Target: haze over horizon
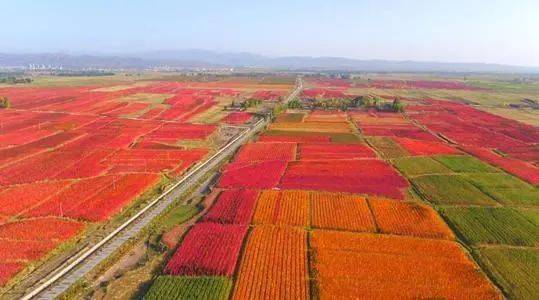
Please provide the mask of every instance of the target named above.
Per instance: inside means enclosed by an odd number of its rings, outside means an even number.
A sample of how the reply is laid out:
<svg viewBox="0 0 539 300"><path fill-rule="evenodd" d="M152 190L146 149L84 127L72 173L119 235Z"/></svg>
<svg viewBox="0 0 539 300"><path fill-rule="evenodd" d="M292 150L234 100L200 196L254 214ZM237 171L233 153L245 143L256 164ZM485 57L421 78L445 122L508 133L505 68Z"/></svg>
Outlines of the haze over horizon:
<svg viewBox="0 0 539 300"><path fill-rule="evenodd" d="M342 57L367 60L372 59L505 64L525 66L539 66L539 17L539 2L530 0L514 2L505 0L489 1L384 1L340 1L334 4L319 0L286 2L281 0L264 3L245 1L231 1L196 3L185 1L110 1L75 2L64 0L37 2L25 0L15 2L1 1L0 6L6 26L0 27L0 52L16 53L60 52L77 54L84 53L133 53L158 50L205 49L221 52L246 52L271 56L319 56Z"/></svg>

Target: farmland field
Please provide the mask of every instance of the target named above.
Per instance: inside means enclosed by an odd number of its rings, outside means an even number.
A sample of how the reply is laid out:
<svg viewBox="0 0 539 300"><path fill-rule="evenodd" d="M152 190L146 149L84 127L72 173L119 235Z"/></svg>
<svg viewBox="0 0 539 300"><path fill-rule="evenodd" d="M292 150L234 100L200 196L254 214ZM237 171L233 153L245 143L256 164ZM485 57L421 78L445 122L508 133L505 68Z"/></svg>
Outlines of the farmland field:
<svg viewBox="0 0 539 300"><path fill-rule="evenodd" d="M535 280L539 276L537 268L539 254L537 249L494 248L485 248L480 250L480 260L487 265L504 290L508 293L511 298L532 299L537 295L539 291Z"/></svg>
<svg viewBox="0 0 539 300"><path fill-rule="evenodd" d="M231 282L228 278L212 277L190 277L168 276L160 276L156 281L149 292L145 296L146 299L204 299L224 300L227 299L231 288Z"/></svg>
<svg viewBox="0 0 539 300"><path fill-rule="evenodd" d="M259 137L243 146L228 165L222 168L222 175L216 185L226 197L217 200L214 209L221 208L223 214L234 216L233 209L245 217L241 223L249 226L234 273L226 275L233 280L232 299L356 299L359 295L369 298L447 298L494 299L518 293L518 288L511 291L503 276L496 273L493 268L511 269L510 262L487 264L479 252L490 247L513 247L536 248L537 229L533 198L537 188L530 180L534 173L508 172L508 165L499 165L466 151L467 142L461 144L416 121L424 117L429 104L408 100L411 104L410 114L361 109L344 111L313 108L291 109L279 115ZM350 81L309 80L301 98L305 105L317 105L310 100L337 97L347 98ZM532 280L526 270L513 280L524 286ZM223 223L223 219L209 216L219 212L212 211L197 223L212 222ZM229 252L228 258L220 258L220 251L214 250L211 255L223 261L236 257L235 252ZM447 84L437 88L469 89L463 85ZM216 276L210 270L199 276ZM482 120L492 118L477 112ZM532 171L535 164L524 162Z"/></svg>
<svg viewBox="0 0 539 300"><path fill-rule="evenodd" d="M428 96L489 93L490 87L453 79L395 78L388 75L365 79L366 74L350 79L304 76L301 92L293 105L280 102L293 86L232 77L214 81L193 81L157 80L146 83L61 88L62 97L52 97L46 86L41 99L23 87L21 91L28 99L7 88L14 106L2 112L5 134L0 136L0 209L0 239L7 242L0 247L0 282L6 283L29 262L38 260L62 243L78 237L86 228L113 221L149 190L176 180L196 163L211 155L234 135L226 132L253 124L263 110L271 120L259 135L249 140L203 184L203 189L160 217L129 254L119 254L127 261L137 255L136 263L117 263L106 273L109 285L120 274L139 273L144 283L131 294L150 299L173 298L204 299L329 299L388 298L472 299L533 298L535 272L529 265L537 261L537 204L539 193L538 129L532 125L490 113L480 104ZM114 295L103 282L92 283L87 276L85 295ZM256 98L262 104L246 110L230 109L233 102ZM404 105L403 110L392 107L396 96ZM106 275L92 274L97 281Z"/></svg>
<svg viewBox="0 0 539 300"><path fill-rule="evenodd" d="M24 280L31 280L35 269L41 267L45 271L61 261L63 255L77 251L92 239L109 231L183 175L186 171L212 154L234 137L259 119L258 112L273 107L293 86L287 83L267 84L262 79L210 82L159 80L149 75L147 81L116 76L107 79L88 81L76 77L63 81L56 77L37 77L35 83L22 86L0 85L0 96L9 98L9 108L0 109L0 237L0 287L5 285L5 291ZM171 274L196 274L205 268L213 268L215 274L231 274L235 261L210 267L211 261L192 262L186 255L179 255L176 265L170 264ZM214 243L229 241L237 253L247 229L238 225L210 227L239 233L236 244L225 235L224 239L214 236ZM249 97L257 97L264 103L246 110L239 106L242 100ZM231 223L249 223L250 213L244 215L233 213ZM200 210L192 208L181 211L188 219ZM192 244L185 252L205 246ZM224 108L234 101L238 102L237 107ZM227 218L216 213L213 218ZM294 155L294 149L289 149L289 155ZM201 235L206 233L201 225Z"/></svg>

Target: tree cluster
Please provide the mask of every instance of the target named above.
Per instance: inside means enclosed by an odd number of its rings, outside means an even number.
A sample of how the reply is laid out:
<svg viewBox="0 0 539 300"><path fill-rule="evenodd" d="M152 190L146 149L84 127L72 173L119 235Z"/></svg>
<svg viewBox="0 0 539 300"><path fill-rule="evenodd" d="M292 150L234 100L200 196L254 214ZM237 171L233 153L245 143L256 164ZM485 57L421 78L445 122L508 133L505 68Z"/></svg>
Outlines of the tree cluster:
<svg viewBox="0 0 539 300"><path fill-rule="evenodd" d="M13 76L9 76L9 77L0 78L0 83L9 84L16 84L31 83L33 80L30 78L18 78Z"/></svg>
<svg viewBox="0 0 539 300"><path fill-rule="evenodd" d="M8 98L4 96L0 97L0 108L9 108L10 106L10 102Z"/></svg>

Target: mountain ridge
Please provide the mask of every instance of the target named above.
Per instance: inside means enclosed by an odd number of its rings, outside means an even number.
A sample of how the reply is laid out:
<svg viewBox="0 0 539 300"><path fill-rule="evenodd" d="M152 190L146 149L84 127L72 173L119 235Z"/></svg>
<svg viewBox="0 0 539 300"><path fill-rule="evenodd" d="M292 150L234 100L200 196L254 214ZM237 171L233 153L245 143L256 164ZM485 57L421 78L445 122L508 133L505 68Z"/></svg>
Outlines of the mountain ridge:
<svg viewBox="0 0 539 300"><path fill-rule="evenodd" d="M292 56L272 57L246 52L220 52L208 50L192 49L184 50L160 50L140 52L105 54L78 54L56 53L23 53L19 54L7 53L0 53L0 67L27 67L31 65L41 65L61 67L71 69L99 68L104 69L145 69L166 66L172 68L260 68L299 71L319 71L330 70L376 72L442 72L497 73L539 73L539 67L516 66L510 65L486 63L464 63L402 60L365 59L325 56L320 57L300 56Z"/></svg>

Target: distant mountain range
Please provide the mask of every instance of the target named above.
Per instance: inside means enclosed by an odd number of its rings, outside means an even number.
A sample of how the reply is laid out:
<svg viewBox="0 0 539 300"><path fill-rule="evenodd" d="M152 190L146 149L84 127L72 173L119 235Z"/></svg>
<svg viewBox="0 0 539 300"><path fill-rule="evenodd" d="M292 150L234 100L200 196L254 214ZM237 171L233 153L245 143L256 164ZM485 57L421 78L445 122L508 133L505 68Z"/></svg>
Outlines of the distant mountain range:
<svg viewBox="0 0 539 300"><path fill-rule="evenodd" d="M135 53L107 55L79 55L56 53L24 54L0 54L0 67L16 67L43 66L62 67L66 69L145 69L159 67L182 68L190 69L195 68L261 68L287 70L320 71L328 70L339 71L394 72L453 72L464 73L468 72L485 73L539 73L539 67L529 67L480 63L455 63L433 62L374 60L364 60L336 57L308 57L304 56L270 57L249 53L240 52L234 53L224 53L212 51L196 50L166 50Z"/></svg>

